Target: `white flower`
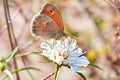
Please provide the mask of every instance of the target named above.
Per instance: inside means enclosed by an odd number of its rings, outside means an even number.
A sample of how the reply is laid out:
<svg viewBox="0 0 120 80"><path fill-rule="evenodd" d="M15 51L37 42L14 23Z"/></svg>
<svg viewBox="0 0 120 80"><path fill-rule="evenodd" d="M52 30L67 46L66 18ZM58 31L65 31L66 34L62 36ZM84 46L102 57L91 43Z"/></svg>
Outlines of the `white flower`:
<svg viewBox="0 0 120 80"><path fill-rule="evenodd" d="M40 46L43 50L42 56L43 55L47 57L51 60L59 65L65 65L69 66L72 70L73 73L78 72L82 73L83 71L83 70L79 68L81 67L86 67L89 63L89 62L85 56L82 55L85 53L83 53L81 48L78 48L77 44L76 46L76 40L68 38L64 40L57 40L51 39L53 40L49 40L46 42L41 44Z"/></svg>

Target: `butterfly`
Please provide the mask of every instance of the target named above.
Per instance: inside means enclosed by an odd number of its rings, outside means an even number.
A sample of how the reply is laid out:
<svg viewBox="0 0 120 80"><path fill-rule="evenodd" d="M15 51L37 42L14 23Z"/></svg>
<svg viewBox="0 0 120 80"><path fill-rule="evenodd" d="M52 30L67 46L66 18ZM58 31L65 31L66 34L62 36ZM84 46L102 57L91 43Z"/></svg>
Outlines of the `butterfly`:
<svg viewBox="0 0 120 80"><path fill-rule="evenodd" d="M39 12L34 16L33 17L31 21L30 28L30 32L31 30L32 35L37 37L38 36L43 37L45 39L50 39L52 38L59 39L64 36L66 36L66 34L64 32L64 27L61 15L60 14L56 7L51 3L45 3L42 8L40 12Z"/></svg>

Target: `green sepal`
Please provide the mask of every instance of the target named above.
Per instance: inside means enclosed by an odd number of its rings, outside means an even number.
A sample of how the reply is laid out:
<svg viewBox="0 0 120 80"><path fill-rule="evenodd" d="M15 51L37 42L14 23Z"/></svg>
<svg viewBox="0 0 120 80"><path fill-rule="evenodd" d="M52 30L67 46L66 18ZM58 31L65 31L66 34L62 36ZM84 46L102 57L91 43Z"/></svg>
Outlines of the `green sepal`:
<svg viewBox="0 0 120 80"><path fill-rule="evenodd" d="M77 72L78 76L79 75L84 79L82 80L86 80L86 77L81 73Z"/></svg>
<svg viewBox="0 0 120 80"><path fill-rule="evenodd" d="M48 59L49 58L43 55L39 55L43 58L38 62L43 63L54 62L52 60Z"/></svg>
<svg viewBox="0 0 120 80"><path fill-rule="evenodd" d="M89 65L94 67L102 71L104 71L102 68L97 65L93 64L95 63L90 63Z"/></svg>

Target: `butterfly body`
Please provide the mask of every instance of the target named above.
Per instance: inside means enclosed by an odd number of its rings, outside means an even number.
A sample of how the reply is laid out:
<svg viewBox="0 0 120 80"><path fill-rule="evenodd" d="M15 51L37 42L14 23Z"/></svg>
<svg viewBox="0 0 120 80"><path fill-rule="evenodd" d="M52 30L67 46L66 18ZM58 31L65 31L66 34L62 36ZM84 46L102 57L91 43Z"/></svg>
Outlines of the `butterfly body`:
<svg viewBox="0 0 120 80"><path fill-rule="evenodd" d="M43 7L41 11L34 16L31 22L30 29L31 33L35 36L41 36L46 39L55 38L61 38L61 37L66 35L64 32L64 28L61 16L55 6L50 3L46 3Z"/></svg>

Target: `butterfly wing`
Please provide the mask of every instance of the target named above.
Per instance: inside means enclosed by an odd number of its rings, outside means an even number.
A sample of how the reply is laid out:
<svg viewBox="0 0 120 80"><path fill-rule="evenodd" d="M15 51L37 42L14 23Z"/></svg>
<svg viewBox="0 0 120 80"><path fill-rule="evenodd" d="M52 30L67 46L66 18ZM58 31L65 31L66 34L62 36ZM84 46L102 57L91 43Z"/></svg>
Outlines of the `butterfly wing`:
<svg viewBox="0 0 120 80"><path fill-rule="evenodd" d="M31 22L30 29L31 33L35 36L41 36L46 39L47 38L57 38L55 37L61 33L61 31L59 27L53 19L48 16L47 15L38 13L39 14L36 14L33 18Z"/></svg>
<svg viewBox="0 0 120 80"><path fill-rule="evenodd" d="M64 31L64 27L61 15L60 14L60 13L54 5L50 3L45 3L47 4L44 4L42 9L40 13L43 14L44 14L52 18L56 23L57 25L58 23L58 26L61 30L62 33Z"/></svg>

